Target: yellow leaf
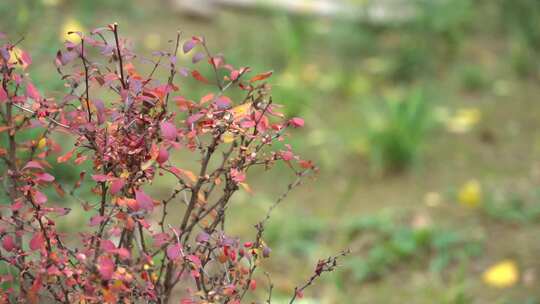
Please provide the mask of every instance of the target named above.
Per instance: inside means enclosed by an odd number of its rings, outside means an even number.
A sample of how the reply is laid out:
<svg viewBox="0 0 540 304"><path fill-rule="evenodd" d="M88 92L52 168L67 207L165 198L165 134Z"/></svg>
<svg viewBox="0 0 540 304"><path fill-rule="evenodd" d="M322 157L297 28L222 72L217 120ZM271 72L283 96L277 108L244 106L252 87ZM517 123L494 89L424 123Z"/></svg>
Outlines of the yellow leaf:
<svg viewBox="0 0 540 304"><path fill-rule="evenodd" d="M235 119L237 119L244 116L248 114L251 107L251 104L249 103L244 103L244 104L237 106L231 109L231 111Z"/></svg>
<svg viewBox="0 0 540 304"><path fill-rule="evenodd" d="M150 160L146 162L141 165L141 170L143 170L143 171L149 168L153 165L155 161L152 159L150 159Z"/></svg>
<svg viewBox="0 0 540 304"><path fill-rule="evenodd" d="M253 192L250 186L246 183L239 183L239 184L247 193L252 194Z"/></svg>
<svg viewBox="0 0 540 304"><path fill-rule="evenodd" d="M71 17L66 20L62 26L60 34L60 38L63 42L63 40L67 40L73 43L80 43L81 39L80 38L77 34L68 34L68 32L84 32L85 30L83 26L75 19Z"/></svg>
<svg viewBox="0 0 540 304"><path fill-rule="evenodd" d="M482 278L485 283L493 287L501 288L505 288L510 287L516 284L519 278L519 272L518 268L516 264L513 260L504 260L488 268L483 274Z"/></svg>
<svg viewBox="0 0 540 304"><path fill-rule="evenodd" d="M461 188L458 194L458 198L461 205L471 208L475 208L479 206L482 200L482 191L480 183L476 180L473 179L464 184Z"/></svg>
<svg viewBox="0 0 540 304"><path fill-rule="evenodd" d="M228 131L224 133L222 139L224 143L230 143L234 141L234 136L230 131L229 133Z"/></svg>
<svg viewBox="0 0 540 304"><path fill-rule="evenodd" d="M42 149L46 146L47 142L46 138L41 138L38 143L37 147L38 149Z"/></svg>

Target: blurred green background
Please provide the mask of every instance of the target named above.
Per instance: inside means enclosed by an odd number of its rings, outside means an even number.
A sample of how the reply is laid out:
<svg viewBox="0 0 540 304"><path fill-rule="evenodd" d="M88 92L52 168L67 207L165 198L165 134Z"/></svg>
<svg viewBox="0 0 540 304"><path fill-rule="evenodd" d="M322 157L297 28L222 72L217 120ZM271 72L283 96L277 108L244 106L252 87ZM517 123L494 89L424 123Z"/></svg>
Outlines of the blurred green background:
<svg viewBox="0 0 540 304"><path fill-rule="evenodd" d="M337 272L325 277L307 292L301 303L508 303L527 304L540 303L540 87L540 0L426 0L272 1L92 0L1 0L0 5L0 29L14 39L25 36L21 46L31 52L34 64L30 71L40 89L60 94L64 88L52 62L68 30L87 30L117 21L124 36L131 38L137 51L147 54L166 47L178 29L189 35L205 35L212 50L222 52L234 66L247 65L258 71L275 70L271 82L275 102L285 105L287 114L305 117L307 126L292 138L292 147L321 166L320 175L292 193L285 204L276 210L265 238L273 249L273 257L263 268L273 274L276 300L285 299L293 288L308 277L316 260L348 247L353 251ZM284 168L252 180L253 194L243 193L236 197L231 213L246 220L227 223L235 235L253 236L253 225L292 178ZM77 179L80 168L66 166L53 169L64 180ZM190 83L180 84L186 95L199 98L206 92ZM156 184L155 196L171 191L166 183ZM65 228L79 223L76 217Z"/></svg>

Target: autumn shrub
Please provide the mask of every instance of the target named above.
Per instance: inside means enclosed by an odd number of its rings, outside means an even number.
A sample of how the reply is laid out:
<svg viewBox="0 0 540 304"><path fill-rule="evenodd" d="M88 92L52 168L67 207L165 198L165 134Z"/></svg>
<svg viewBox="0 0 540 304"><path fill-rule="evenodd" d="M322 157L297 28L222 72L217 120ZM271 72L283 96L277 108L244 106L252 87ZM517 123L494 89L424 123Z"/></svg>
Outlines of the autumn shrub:
<svg viewBox="0 0 540 304"><path fill-rule="evenodd" d="M76 32L54 59L56 69L65 83L65 92L60 97L42 93L32 81L27 68L33 63L28 53L1 33L0 52L0 120L2 179L6 198L0 206L0 263L5 270L0 276L0 303L171 303L239 303L262 296L256 289L265 289L263 300L269 304L272 300L272 282L256 272L262 261L272 254L264 241L265 227L274 208L306 177L317 171L313 163L296 155L291 146L283 143L293 128L304 127L302 118L285 118L270 96L271 86L265 82L272 72L248 76L251 68L231 66L222 55L211 54L203 37L184 38L178 33L169 51L156 52L149 58L133 53L127 40L120 37L117 24L112 24L85 34ZM245 220L229 217L227 210L236 191L250 191L247 178L258 167L269 170L279 163L291 170L294 179L259 220L255 220L252 238L243 240L228 234L225 222ZM341 254L317 262L312 277L291 291L290 303L301 297L305 288L323 273L334 269ZM83 209L90 221L80 224L82 232L58 229L60 220L71 217L75 208ZM170 175L174 181L166 198L159 201L150 195L154 180L160 175ZM70 163L87 168L69 185L69 179L51 174L58 163ZM182 89L181 76L186 81L195 81L208 90L207 94L193 101ZM192 54L190 67L179 66L179 53ZM80 196L77 190L83 187L91 189L91 196ZM180 150L193 157L175 157ZM62 203L55 198L65 196L69 204ZM137 65L150 65L146 73Z"/></svg>

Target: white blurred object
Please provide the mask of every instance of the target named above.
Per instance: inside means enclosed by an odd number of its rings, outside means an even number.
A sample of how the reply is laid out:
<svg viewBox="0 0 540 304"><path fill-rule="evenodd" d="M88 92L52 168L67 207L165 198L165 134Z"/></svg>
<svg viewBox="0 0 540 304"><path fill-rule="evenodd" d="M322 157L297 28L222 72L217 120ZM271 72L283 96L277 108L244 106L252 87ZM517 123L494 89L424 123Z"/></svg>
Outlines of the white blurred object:
<svg viewBox="0 0 540 304"><path fill-rule="evenodd" d="M350 1L334 0L171 0L173 5L181 12L200 17L210 17L216 14L218 10L222 8L241 9L254 9L261 8L282 10L290 14L309 15L320 17L337 18L337 17L372 23L379 23L398 22L407 20L415 15L414 9L410 4L410 0L380 0L374 1L364 0L357 4L351 4Z"/></svg>

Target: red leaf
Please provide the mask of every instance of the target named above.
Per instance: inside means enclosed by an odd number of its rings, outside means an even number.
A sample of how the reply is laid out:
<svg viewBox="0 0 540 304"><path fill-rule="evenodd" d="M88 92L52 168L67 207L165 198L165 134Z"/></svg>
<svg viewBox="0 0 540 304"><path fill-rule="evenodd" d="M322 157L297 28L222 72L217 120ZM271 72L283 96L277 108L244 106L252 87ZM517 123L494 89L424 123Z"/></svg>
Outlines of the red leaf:
<svg viewBox="0 0 540 304"><path fill-rule="evenodd" d="M30 241L29 244L29 248L33 251L35 251L43 247L44 243L44 238L41 232L37 232L34 236Z"/></svg>
<svg viewBox="0 0 540 304"><path fill-rule="evenodd" d="M16 247L16 245L13 239L10 235L6 235L2 240L2 244L3 248L7 251L11 251L15 249Z"/></svg>
<svg viewBox="0 0 540 304"><path fill-rule="evenodd" d="M110 193L114 195L118 193L123 187L125 183L123 179L116 179L112 181L110 189Z"/></svg>
<svg viewBox="0 0 540 304"><path fill-rule="evenodd" d="M153 210L154 202L153 204L153 199L141 190L136 190L138 191L135 191L136 200L140 208L150 212Z"/></svg>
<svg viewBox="0 0 540 304"><path fill-rule="evenodd" d="M249 284L249 288L252 290L254 290L257 288L257 284L256 281L252 279Z"/></svg>
<svg viewBox="0 0 540 304"><path fill-rule="evenodd" d="M194 78L199 81L203 83L207 84L210 82L205 77L201 75L199 71L195 70L194 69L191 73L193 77Z"/></svg>
<svg viewBox="0 0 540 304"><path fill-rule="evenodd" d="M26 93L28 96L36 101L37 101L41 100L41 96L39 92L33 84L29 82L27 85L27 88Z"/></svg>
<svg viewBox="0 0 540 304"><path fill-rule="evenodd" d="M269 72L262 73L257 75L253 77L249 80L252 83L258 81L260 81L268 78L274 73L271 71L267 71Z"/></svg>
<svg viewBox="0 0 540 304"><path fill-rule="evenodd" d="M177 131L176 127L173 123L166 121L165 121L160 124L160 129L162 137L168 140L176 140L177 135Z"/></svg>
<svg viewBox="0 0 540 304"><path fill-rule="evenodd" d="M170 245L168 247L166 251L167 255L167 257L171 260L177 260L181 255L181 245L177 243L176 244Z"/></svg>
<svg viewBox="0 0 540 304"><path fill-rule="evenodd" d="M98 268L99 272L103 279L107 280L111 279L114 272L115 266L113 261L110 257L106 256L101 256L98 260Z"/></svg>

